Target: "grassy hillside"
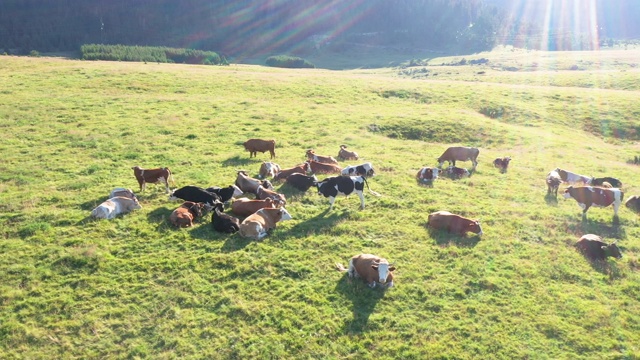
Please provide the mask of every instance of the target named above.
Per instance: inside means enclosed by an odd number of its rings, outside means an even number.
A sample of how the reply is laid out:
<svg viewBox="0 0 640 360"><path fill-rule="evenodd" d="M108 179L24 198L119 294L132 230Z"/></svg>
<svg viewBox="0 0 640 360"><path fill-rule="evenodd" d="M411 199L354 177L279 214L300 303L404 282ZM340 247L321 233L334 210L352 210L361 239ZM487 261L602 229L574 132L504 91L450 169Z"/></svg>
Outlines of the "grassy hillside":
<svg viewBox="0 0 640 360"><path fill-rule="evenodd" d="M599 359L640 357L640 232L638 216L623 207L618 224L612 221L612 208L591 208L584 223L576 201L546 198L545 174L557 166L587 175L617 177L624 182L625 198L640 193L640 167L627 162L640 154L638 127L640 78L631 62L562 73L544 65L529 71L503 71L518 64L508 53L488 53L488 65L446 66L455 59L430 59L425 76L399 68L348 71L290 70L242 65L225 67L73 61L44 58L0 57L0 126L4 135L0 148L0 349L3 358L287 358L305 359L544 358ZM327 200L310 191L305 195L282 186L293 220L284 222L261 243L214 232L208 217L191 229L175 230L167 218L178 203L168 202L161 186L150 185L139 195L144 208L110 221L94 221L87 216L116 186L138 188L131 167L171 167L177 185L224 186L233 183L238 168L256 174L267 153L250 160L240 143L251 137L276 138L277 163L288 168L303 161L306 148L335 157L342 143L374 164L379 174L368 182L382 197L366 194L367 208L360 212L358 197L339 198L330 213ZM418 185L413 177L421 166L433 166L444 149L454 144L480 147L478 172L463 180L438 179L432 188ZM378 254L397 264L395 287L383 293L334 270L334 262L346 264L351 256L363 252ZM425 228L429 212L446 210L482 220L484 235L459 237ZM592 264L573 249L573 243L584 233L596 233L620 244L624 258ZM511 155L510 171L502 175L490 165L494 157ZM570 62L559 52L557 62Z"/></svg>

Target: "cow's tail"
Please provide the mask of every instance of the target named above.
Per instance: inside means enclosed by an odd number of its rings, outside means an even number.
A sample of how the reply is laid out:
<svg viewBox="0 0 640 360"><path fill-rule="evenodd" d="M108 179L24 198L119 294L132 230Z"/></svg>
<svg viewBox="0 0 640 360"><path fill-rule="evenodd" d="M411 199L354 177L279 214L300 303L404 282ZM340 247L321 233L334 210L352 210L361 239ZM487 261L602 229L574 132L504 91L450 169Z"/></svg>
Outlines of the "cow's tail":
<svg viewBox="0 0 640 360"><path fill-rule="evenodd" d="M335 265L337 270L341 272L346 272L348 269L344 267L345 266L340 263L337 263L336 261Z"/></svg>
<svg viewBox="0 0 640 360"><path fill-rule="evenodd" d="M370 189L370 188L367 181L365 176L362 176L367 187L367 188L372 195L379 197L382 195L378 193Z"/></svg>
<svg viewBox="0 0 640 360"><path fill-rule="evenodd" d="M176 184L171 171L168 167L163 168L166 170L168 174L168 178L167 180L171 182L175 187L176 185Z"/></svg>

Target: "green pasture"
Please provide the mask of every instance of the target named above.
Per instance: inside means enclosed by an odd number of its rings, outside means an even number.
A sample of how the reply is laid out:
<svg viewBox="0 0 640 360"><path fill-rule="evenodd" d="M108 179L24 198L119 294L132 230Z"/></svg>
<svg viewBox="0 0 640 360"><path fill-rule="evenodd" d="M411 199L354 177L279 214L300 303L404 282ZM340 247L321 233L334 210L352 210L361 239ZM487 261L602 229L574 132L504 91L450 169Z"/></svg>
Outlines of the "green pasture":
<svg viewBox="0 0 640 360"><path fill-rule="evenodd" d="M640 154L640 81L637 52L516 54L516 50L477 54L490 60L486 65L442 66L462 58L424 59L428 65L335 71L319 69L291 70L248 65L212 66L88 61L0 56L0 275L0 359L130 358L139 359L631 359L640 358L640 232L638 215L623 207L615 223L612 208L590 208L585 222L575 201L546 196L545 175L556 166L586 175L617 177L624 183L625 198L640 194L640 167L630 161ZM170 167L176 185L225 186L233 183L237 169L256 175L268 152L252 159L240 144L252 137L276 139L276 162L286 169L302 162L307 149L335 157L343 143L378 170L368 183L381 197L366 193L366 210L360 210L358 197L339 198L330 213L328 201L311 190L304 194L278 183L273 185L286 195L293 220L281 223L262 243L214 232L208 216L191 229L173 229L167 218L178 203L168 201L161 185L150 185L139 196L143 208L110 221L90 219L89 214L116 186L139 190L131 167ZM451 144L480 147L479 166L470 178L459 180L440 178L430 187L418 184L414 176L422 166L436 166L436 158ZM395 287L388 290L371 289L335 270L336 261L346 265L350 257L363 252L381 255L396 264ZM428 229L425 225L429 212L445 210L480 219L485 235L460 237ZM624 258L591 264L572 245L584 233L595 233L619 244ZM506 156L514 159L505 175L492 167L493 158Z"/></svg>

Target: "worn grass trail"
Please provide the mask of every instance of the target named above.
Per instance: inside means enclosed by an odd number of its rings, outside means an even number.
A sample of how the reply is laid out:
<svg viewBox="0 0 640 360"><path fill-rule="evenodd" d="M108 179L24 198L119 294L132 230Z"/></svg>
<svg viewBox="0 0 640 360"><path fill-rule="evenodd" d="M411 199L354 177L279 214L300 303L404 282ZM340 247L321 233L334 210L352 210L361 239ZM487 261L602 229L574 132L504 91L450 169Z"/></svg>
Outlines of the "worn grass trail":
<svg viewBox="0 0 640 360"><path fill-rule="evenodd" d="M520 86L517 76L535 78L537 73L509 74L486 66L486 77L477 77L478 67L438 67L439 76L419 80L386 69L345 71L272 69L253 66L216 67L0 57L0 127L5 137L0 146L0 349L3 358L397 358L634 358L640 356L639 217L623 207L618 224L612 223L612 208L591 208L584 223L576 201L546 198L545 173L559 166L585 175L620 177L627 197L640 192L640 168L626 161L640 154L637 138L639 105L635 99L639 83L620 71L620 86L612 79L604 92L583 87L583 79L602 76L599 69L585 70L575 78L563 75L561 87L541 81ZM303 161L305 149L313 148L319 154L336 156L342 143L375 165L378 175L368 182L382 197L366 196L366 210L360 211L357 197L339 198L330 213L327 199L283 187L293 219L283 223L261 243L214 232L208 217L192 229L173 230L167 217L178 204L168 202L160 186L150 185L140 196L143 209L105 222L87 218L91 209L106 199L112 187L137 187L131 167L170 166L178 185L227 186L240 168L256 174L267 153L250 160L240 143L251 137L276 138L277 163L288 168ZM420 167L434 164L447 145L475 145L481 149L478 170L467 180L438 179L432 188L417 184L414 177ZM378 254L396 263L396 286L385 293L349 279L334 269L334 262L346 264L351 256L363 252ZM444 209L481 220L485 235L460 238L425 228L428 213ZM591 265L571 245L584 233L597 233L621 244L624 258ZM490 163L498 156L512 156L509 172L501 175ZM514 61L506 57L492 61Z"/></svg>

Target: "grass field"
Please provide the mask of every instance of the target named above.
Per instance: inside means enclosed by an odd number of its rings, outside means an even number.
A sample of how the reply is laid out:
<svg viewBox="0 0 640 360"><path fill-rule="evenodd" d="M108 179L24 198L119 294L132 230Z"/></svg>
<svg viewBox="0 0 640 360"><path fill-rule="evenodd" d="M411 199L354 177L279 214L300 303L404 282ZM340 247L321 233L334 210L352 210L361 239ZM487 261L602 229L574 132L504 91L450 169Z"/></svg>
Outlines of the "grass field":
<svg viewBox="0 0 640 360"><path fill-rule="evenodd" d="M640 154L640 81L637 50L594 53L546 53L515 50L480 54L466 59L488 58L486 65L448 66L462 57L426 59L426 66L346 70L288 70L239 64L225 67L86 61L0 56L0 127L4 135L0 148L0 358L50 359L55 358L372 359L640 359L640 232L638 216L623 207L615 224L612 208L591 208L584 222L576 201L546 197L545 175L557 166L585 175L618 177L624 184L625 199L640 192L640 166L628 162ZM277 163L286 168L302 162L306 148L335 157L342 143L375 165L378 175L368 182L382 197L366 194L367 209L360 211L357 197L339 198L330 213L328 201L311 190L305 194L275 184L287 197L292 220L282 223L261 243L214 232L208 217L190 229L174 230L167 218L178 203L169 202L161 186L151 185L139 197L143 208L110 221L93 221L88 214L116 187L138 188L131 167L170 167L177 185L225 186L234 182L237 169L245 169L255 176L267 153L251 159L240 143L251 137L276 138ZM436 159L450 144L480 147L479 168L470 178L460 180L438 179L431 188L417 184L414 175L422 166L436 166ZM395 287L385 291L374 289L335 270L334 264L362 252L380 255L396 264ZM427 229L427 214L442 209L482 220L484 235L460 237ZM584 233L594 233L619 242L624 258L591 264L572 245ZM502 174L490 164L498 156L513 157L508 173Z"/></svg>

